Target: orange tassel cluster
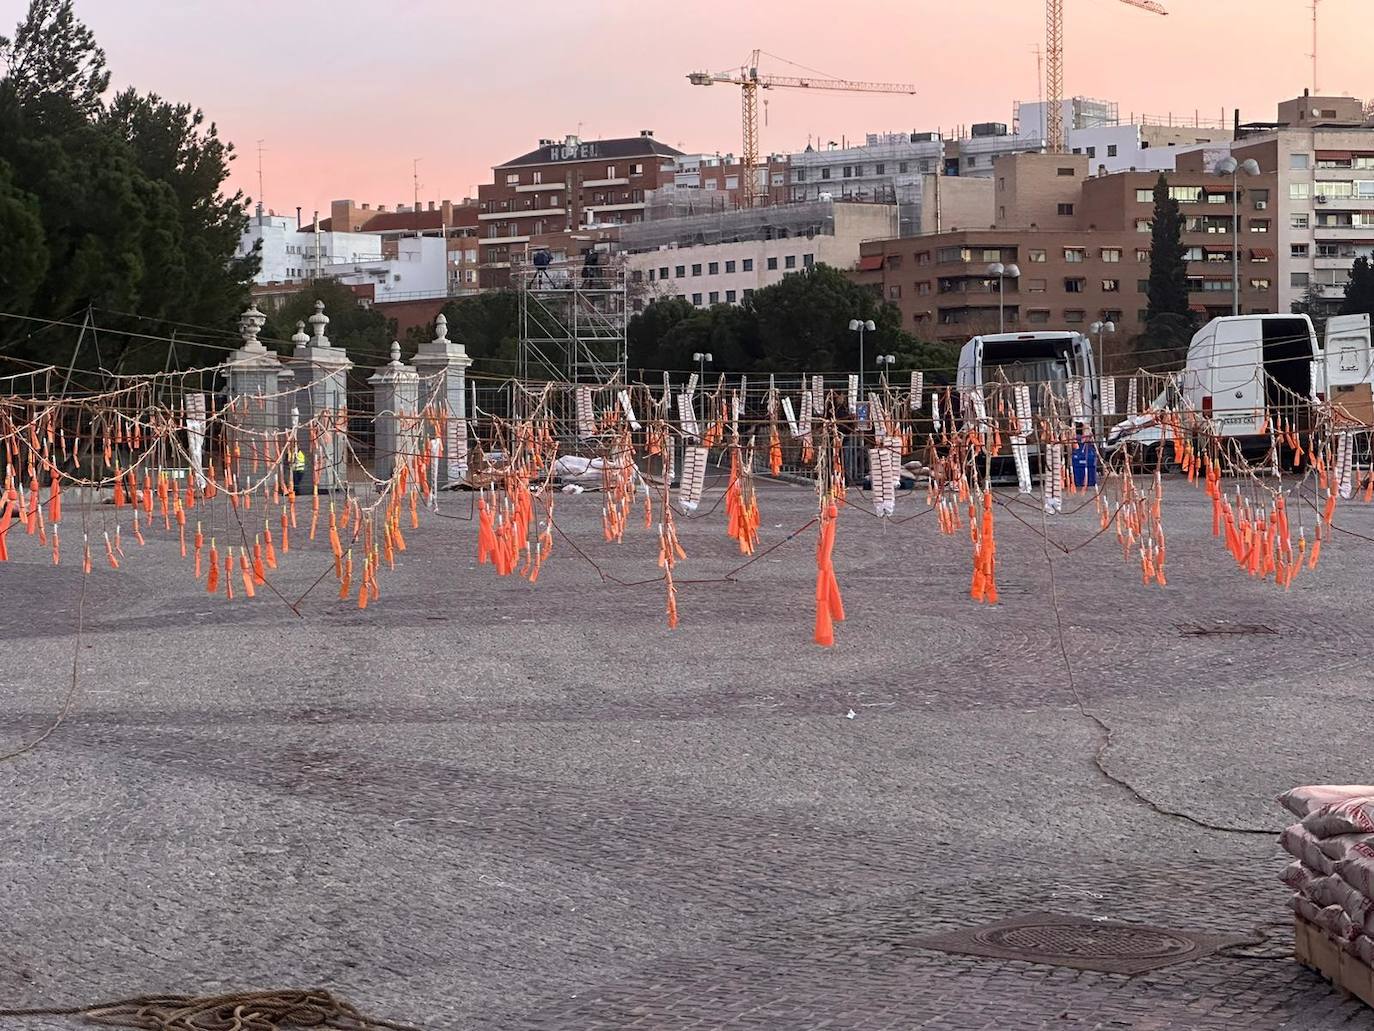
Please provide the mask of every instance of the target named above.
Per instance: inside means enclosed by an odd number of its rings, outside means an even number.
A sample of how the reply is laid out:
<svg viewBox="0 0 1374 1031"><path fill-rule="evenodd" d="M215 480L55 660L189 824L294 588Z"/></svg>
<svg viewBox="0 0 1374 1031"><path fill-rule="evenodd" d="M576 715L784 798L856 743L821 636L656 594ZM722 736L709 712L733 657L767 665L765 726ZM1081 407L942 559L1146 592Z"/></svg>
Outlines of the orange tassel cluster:
<svg viewBox="0 0 1374 1031"><path fill-rule="evenodd" d="M983 491L981 526L976 522L971 504L970 520L973 548L973 573L970 594L975 601L996 605L999 599L996 581L996 549L992 494Z"/></svg>
<svg viewBox="0 0 1374 1031"><path fill-rule="evenodd" d="M747 476L742 472L738 444L731 448L731 471L725 499L729 537L737 541L741 554L752 555L757 545L760 518L756 495L751 475Z"/></svg>
<svg viewBox="0 0 1374 1031"><path fill-rule="evenodd" d="M846 619L840 590L833 566L833 552L838 509L833 500L827 498L822 501L817 549L816 614L814 636L815 643L824 647L831 647L834 643L834 623Z"/></svg>

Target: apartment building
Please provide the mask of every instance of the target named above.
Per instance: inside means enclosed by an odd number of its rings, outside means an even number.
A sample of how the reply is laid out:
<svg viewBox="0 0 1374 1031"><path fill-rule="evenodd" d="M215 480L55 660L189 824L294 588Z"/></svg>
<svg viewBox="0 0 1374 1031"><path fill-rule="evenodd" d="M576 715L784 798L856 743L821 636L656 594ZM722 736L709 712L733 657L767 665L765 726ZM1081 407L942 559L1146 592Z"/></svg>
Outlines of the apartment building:
<svg viewBox="0 0 1374 1031"><path fill-rule="evenodd" d="M856 265L862 240L894 235L899 221L895 205L825 200L647 222L621 229L620 240L632 294L632 308L637 311L654 298L680 297L699 307L741 303L758 289L821 263L848 270Z"/></svg>
<svg viewBox="0 0 1374 1031"><path fill-rule="evenodd" d="M863 243L856 278L902 309L905 324L923 337L955 342L999 328L999 282L987 272L993 262L1019 266L1019 277L1002 280L1003 319L1007 329L1079 328L1104 320L1117 325L1117 348L1143 327L1147 308L1153 193L1159 172L1134 172L1089 176L1087 155L1036 155L1004 157L996 166L997 217L993 229L956 231ZM1200 318L1232 313L1233 255L1239 254L1240 307L1245 314L1280 311L1274 217L1269 206L1279 181L1272 171L1241 185L1238 249L1233 241L1232 182L1200 169L1169 173L1170 193L1181 204L1191 303Z"/></svg>
<svg viewBox="0 0 1374 1031"><path fill-rule="evenodd" d="M239 255L247 254L258 248L262 264L254 280L258 286L300 284L316 276L318 266L341 260L359 260L382 256L382 238L377 234L358 232L315 231L312 225L301 226L298 216L281 216L260 210L251 219L241 236L238 247Z"/></svg>
<svg viewBox="0 0 1374 1031"><path fill-rule="evenodd" d="M655 139L651 130L644 130L636 137L587 141L570 134L563 141L540 140L538 148L493 167L493 182L478 187L479 258L481 286L501 286L509 283L511 263L528 260L533 240L560 242L575 250L574 235L580 232L613 229L642 220L648 193L674 181L675 161L683 153Z"/></svg>
<svg viewBox="0 0 1374 1031"><path fill-rule="evenodd" d="M1305 95L1279 104L1276 122L1244 125L1231 151L1237 160L1255 159L1265 173L1277 176L1277 188L1271 193L1267 213L1274 227L1273 241L1278 257L1279 306L1283 312L1311 300L1316 315L1331 314L1339 307L1355 258L1374 257L1374 116L1374 112L1349 97L1316 97ZM1220 153L1206 154L1212 168ZM1251 181L1242 176L1242 186Z"/></svg>

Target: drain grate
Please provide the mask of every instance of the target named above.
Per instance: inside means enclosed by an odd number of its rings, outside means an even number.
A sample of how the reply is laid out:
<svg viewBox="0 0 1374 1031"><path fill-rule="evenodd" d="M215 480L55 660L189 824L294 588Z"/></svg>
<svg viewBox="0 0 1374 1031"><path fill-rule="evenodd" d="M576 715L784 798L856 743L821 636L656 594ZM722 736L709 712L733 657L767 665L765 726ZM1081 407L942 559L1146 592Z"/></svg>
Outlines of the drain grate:
<svg viewBox="0 0 1374 1031"><path fill-rule="evenodd" d="M1225 945L1243 943L1245 939L1094 920L1055 914L1031 914L1019 918L943 934L916 942L920 947L981 957L1068 967L1076 969L1132 975L1207 956Z"/></svg>
<svg viewBox="0 0 1374 1031"><path fill-rule="evenodd" d="M1268 626L1259 624L1237 624L1218 621L1211 624L1189 623L1174 624L1181 636L1201 637L1206 636L1236 636L1277 635L1278 631Z"/></svg>

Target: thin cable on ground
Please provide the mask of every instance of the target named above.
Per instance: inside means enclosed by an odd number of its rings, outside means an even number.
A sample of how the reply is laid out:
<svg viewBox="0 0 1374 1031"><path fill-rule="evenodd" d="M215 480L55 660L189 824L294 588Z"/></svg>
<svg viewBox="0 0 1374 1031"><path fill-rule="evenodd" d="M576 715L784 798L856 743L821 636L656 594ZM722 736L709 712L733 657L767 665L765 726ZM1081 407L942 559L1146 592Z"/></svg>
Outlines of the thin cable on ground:
<svg viewBox="0 0 1374 1031"><path fill-rule="evenodd" d="M1046 523L1042 544L1050 581L1050 599L1068 686L1074 698L1076 707L1082 716L1096 725L1101 735L1101 740L1093 756L1094 765L1104 778L1128 792L1137 800L1159 815L1182 820L1203 829L1234 834L1259 835L1276 838L1281 829L1242 827L1217 824L1181 811L1168 808L1150 798L1128 781L1110 771L1103 758L1113 742L1114 731L1102 718L1086 708L1076 683L1059 605L1053 558L1050 552L1048 528Z"/></svg>

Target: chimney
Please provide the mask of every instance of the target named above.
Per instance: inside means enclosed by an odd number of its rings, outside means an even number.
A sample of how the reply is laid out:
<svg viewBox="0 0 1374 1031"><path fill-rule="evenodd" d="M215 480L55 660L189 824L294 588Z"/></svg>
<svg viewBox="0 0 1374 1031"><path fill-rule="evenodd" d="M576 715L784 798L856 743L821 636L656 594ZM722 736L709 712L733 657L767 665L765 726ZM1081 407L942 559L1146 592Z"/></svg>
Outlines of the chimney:
<svg viewBox="0 0 1374 1031"><path fill-rule="evenodd" d="M436 211L436 202L432 201L428 201L428 211Z"/></svg>
<svg viewBox="0 0 1374 1031"><path fill-rule="evenodd" d="M301 206L297 206L296 210L297 214L297 230L299 231L302 226L302 210Z"/></svg>
<svg viewBox="0 0 1374 1031"><path fill-rule="evenodd" d="M385 204L379 204L377 210L380 212L386 212L387 208Z"/></svg>
<svg viewBox="0 0 1374 1031"><path fill-rule="evenodd" d="M652 138L654 134L653 129L645 129L640 132L641 137Z"/></svg>
<svg viewBox="0 0 1374 1031"><path fill-rule="evenodd" d="M366 202L362 204L362 210L366 211L370 210L370 203Z"/></svg>

